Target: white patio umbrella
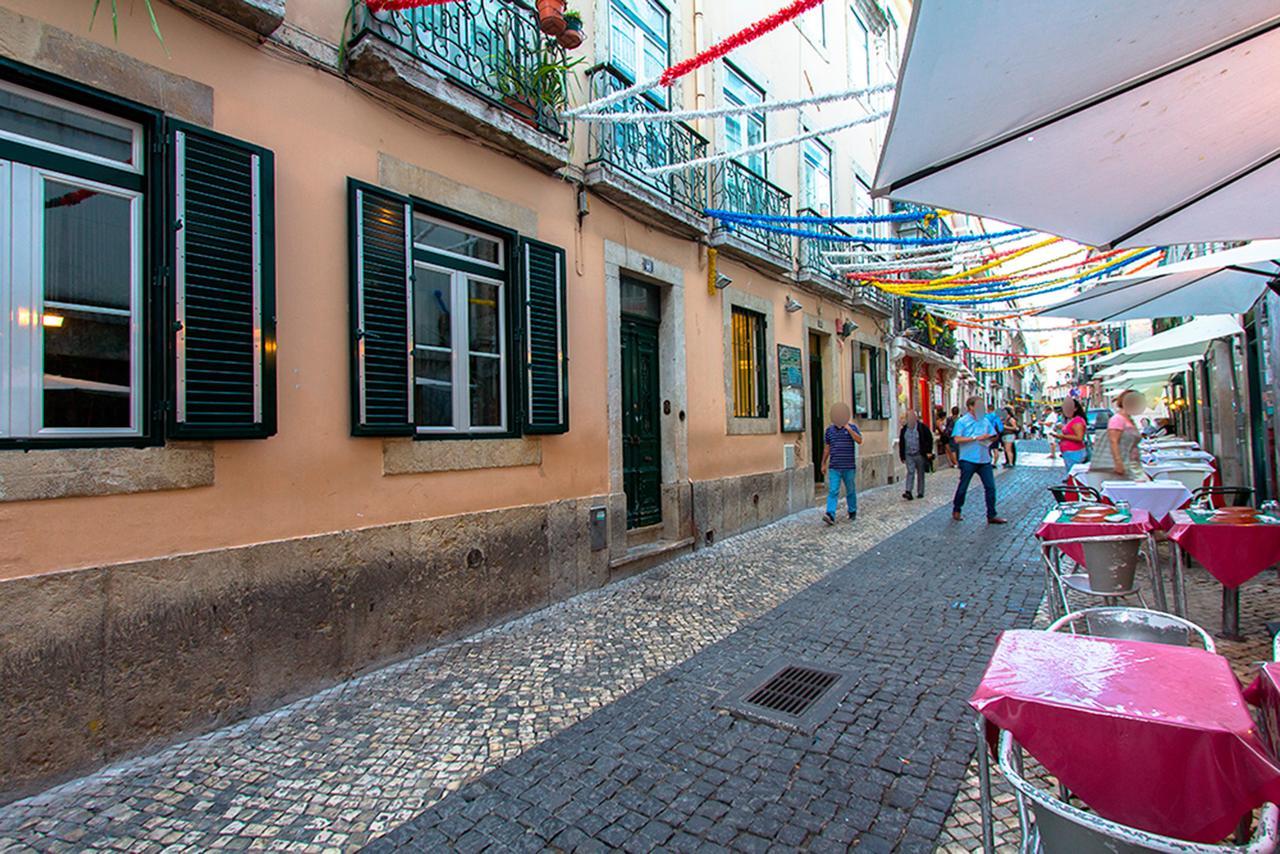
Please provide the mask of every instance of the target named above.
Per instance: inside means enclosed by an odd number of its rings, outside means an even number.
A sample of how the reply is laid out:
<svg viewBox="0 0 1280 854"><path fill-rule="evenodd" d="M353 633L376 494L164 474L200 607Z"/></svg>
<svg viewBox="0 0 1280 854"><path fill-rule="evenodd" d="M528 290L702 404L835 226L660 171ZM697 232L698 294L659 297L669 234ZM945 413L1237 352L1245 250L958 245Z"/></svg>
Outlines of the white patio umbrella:
<svg viewBox="0 0 1280 854"><path fill-rule="evenodd" d="M1166 265L1150 268L1142 272L1103 280L1081 294L1042 310L1037 314L1082 320L1117 321L1145 318L1196 316L1207 314L1243 314L1254 304L1269 282L1280 276L1280 240L1267 240Z"/></svg>
<svg viewBox="0 0 1280 854"><path fill-rule="evenodd" d="M1144 371L1152 371L1167 370L1173 372L1181 372L1191 365L1204 359L1203 354L1192 357L1184 358L1145 360L1106 366L1098 370L1096 376L1104 380L1116 376L1140 369Z"/></svg>
<svg viewBox="0 0 1280 854"><path fill-rule="evenodd" d="M916 4L893 111L875 182L876 195L985 216L1069 238L1093 247L1146 246L1280 237L1280 84L1280 1L1126 0L991 0L981 3L920 0Z"/></svg>
<svg viewBox="0 0 1280 854"><path fill-rule="evenodd" d="M1089 364L1125 365L1147 361L1182 359L1190 360L1196 357L1202 357L1211 341L1242 333L1243 329L1238 319L1231 315L1211 315L1197 318L1185 324L1141 340L1121 349L1092 360Z"/></svg>

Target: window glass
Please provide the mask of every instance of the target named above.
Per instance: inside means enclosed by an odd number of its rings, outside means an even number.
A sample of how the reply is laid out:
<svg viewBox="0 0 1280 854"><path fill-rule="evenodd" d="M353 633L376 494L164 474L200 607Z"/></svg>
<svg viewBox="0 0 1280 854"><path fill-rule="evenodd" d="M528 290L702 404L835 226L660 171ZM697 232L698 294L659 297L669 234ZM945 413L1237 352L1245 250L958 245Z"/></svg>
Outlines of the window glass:
<svg viewBox="0 0 1280 854"><path fill-rule="evenodd" d="M661 320L661 301L660 292L656 287L624 278L621 283L621 313L647 318L653 320Z"/></svg>
<svg viewBox="0 0 1280 854"><path fill-rule="evenodd" d="M656 77L670 64L670 33L669 14L665 8L653 0L612 0L610 12L610 55L613 66L631 82ZM665 89L656 89L645 94L651 98L665 101L667 94Z"/></svg>
<svg viewBox="0 0 1280 854"><path fill-rule="evenodd" d="M436 249L421 252L416 268L414 290L416 422L421 432L451 433L498 432L507 428L506 397L507 356L505 292L503 282L476 275L461 258L454 262L436 255ZM498 238L457 228L418 216L414 222L431 221L434 234L465 233L470 246L498 245L491 257L502 259L502 243Z"/></svg>
<svg viewBox="0 0 1280 854"><path fill-rule="evenodd" d="M414 215L414 244L419 247L432 249L459 257L472 259L485 264L498 266L503 263L501 241L460 227L447 224L425 216Z"/></svg>
<svg viewBox="0 0 1280 854"><path fill-rule="evenodd" d="M415 272L414 295L415 321L415 403L419 423L428 426L451 426L453 422L452 331L453 280L451 274L419 265Z"/></svg>
<svg viewBox="0 0 1280 854"><path fill-rule="evenodd" d="M751 113L746 115L725 117L725 126L727 150L732 152L764 142L766 135L765 113ZM763 103L764 92L732 66L726 64L724 93L727 102L732 105L746 106ZM759 152L747 156L740 161L758 175L767 178L767 161L765 153Z"/></svg>
<svg viewBox="0 0 1280 854"><path fill-rule="evenodd" d="M732 310L731 346L734 417L767 417L767 366L765 350L765 318L762 314L734 306Z"/></svg>
<svg viewBox="0 0 1280 854"><path fill-rule="evenodd" d="M850 32L849 59L849 69L850 85L855 88L865 88L870 85L871 75L871 63L872 47L870 33L867 27L858 16L855 10L851 14L852 22Z"/></svg>
<svg viewBox="0 0 1280 854"><path fill-rule="evenodd" d="M123 164L134 165L135 139L141 130L136 125L99 118L52 99L45 100L0 85L0 131L7 135L47 144Z"/></svg>
<svg viewBox="0 0 1280 854"><path fill-rule="evenodd" d="M866 418L870 416L869 373L869 348L859 347L854 362L853 389L853 414L858 417Z"/></svg>
<svg viewBox="0 0 1280 854"><path fill-rule="evenodd" d="M803 147L803 194L804 206L815 210L824 216L830 214L832 209L832 157L830 149L819 140L807 140Z"/></svg>

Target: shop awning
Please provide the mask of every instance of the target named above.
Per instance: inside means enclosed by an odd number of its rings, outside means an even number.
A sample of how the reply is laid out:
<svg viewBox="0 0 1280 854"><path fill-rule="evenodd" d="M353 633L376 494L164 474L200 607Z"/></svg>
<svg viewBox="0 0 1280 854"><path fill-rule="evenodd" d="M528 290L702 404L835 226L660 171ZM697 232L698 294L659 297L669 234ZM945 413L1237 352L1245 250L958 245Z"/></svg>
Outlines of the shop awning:
<svg viewBox="0 0 1280 854"><path fill-rule="evenodd" d="M986 3L920 0L916 4L893 111L876 178L875 193L903 201L976 214L1070 238L1089 246L1149 246L1280 237L1280 212L1275 188L1280 185L1280 85L1280 8L1275 0L1234 0L1225 4L1196 0L1026 0Z"/></svg>
<svg viewBox="0 0 1280 854"><path fill-rule="evenodd" d="M1132 319L1193 316L1209 314L1241 314L1249 310L1270 282L1280 274L1280 240L1267 240L1171 264L1151 268L1140 273L1103 280L1079 295L1038 312L1045 316L1101 321L1123 321Z"/></svg>
<svg viewBox="0 0 1280 854"><path fill-rule="evenodd" d="M1210 341L1242 333L1244 329L1234 315L1211 315L1198 318L1182 325L1142 340L1093 361L1089 364L1123 365L1146 361L1192 358L1204 355Z"/></svg>
<svg viewBox="0 0 1280 854"><path fill-rule="evenodd" d="M1168 359L1137 360L1133 362L1105 366L1097 372L1097 376L1105 380L1112 377L1140 370L1145 371L1155 371L1166 370L1173 373L1184 371L1193 364L1203 360L1205 355L1201 354L1193 357Z"/></svg>

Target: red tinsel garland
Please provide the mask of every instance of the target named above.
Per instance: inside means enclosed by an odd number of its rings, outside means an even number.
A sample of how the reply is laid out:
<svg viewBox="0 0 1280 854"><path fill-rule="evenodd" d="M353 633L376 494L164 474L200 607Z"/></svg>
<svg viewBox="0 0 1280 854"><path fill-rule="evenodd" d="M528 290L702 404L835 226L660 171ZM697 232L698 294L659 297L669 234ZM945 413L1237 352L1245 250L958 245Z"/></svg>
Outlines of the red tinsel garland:
<svg viewBox="0 0 1280 854"><path fill-rule="evenodd" d="M407 9L427 6L440 5L450 2L455 2L455 0L366 0L367 7L372 11L398 11Z"/></svg>
<svg viewBox="0 0 1280 854"><path fill-rule="evenodd" d="M788 6L752 24L728 37L695 56L667 68L661 76L661 85L668 86L677 79L727 54L733 50L773 30L803 13L821 4L825 0L796 0Z"/></svg>

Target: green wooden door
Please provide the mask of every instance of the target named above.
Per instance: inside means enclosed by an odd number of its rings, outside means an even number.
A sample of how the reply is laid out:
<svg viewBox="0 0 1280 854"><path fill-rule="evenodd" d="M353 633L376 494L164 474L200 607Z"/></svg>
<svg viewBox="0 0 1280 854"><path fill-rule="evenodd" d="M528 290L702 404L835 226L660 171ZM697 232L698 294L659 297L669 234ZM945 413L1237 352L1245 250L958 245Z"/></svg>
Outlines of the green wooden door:
<svg viewBox="0 0 1280 854"><path fill-rule="evenodd" d="M820 470L820 465L824 451L824 435L826 420L823 381L823 366L821 352L821 338L811 335L809 353L809 394L810 410L809 415L811 451L814 468L815 481L819 483L823 482L823 476Z"/></svg>
<svg viewBox="0 0 1280 854"><path fill-rule="evenodd" d="M652 320L624 314L621 323L622 359L622 405L623 469L629 529L661 523L661 468L658 324Z"/></svg>

